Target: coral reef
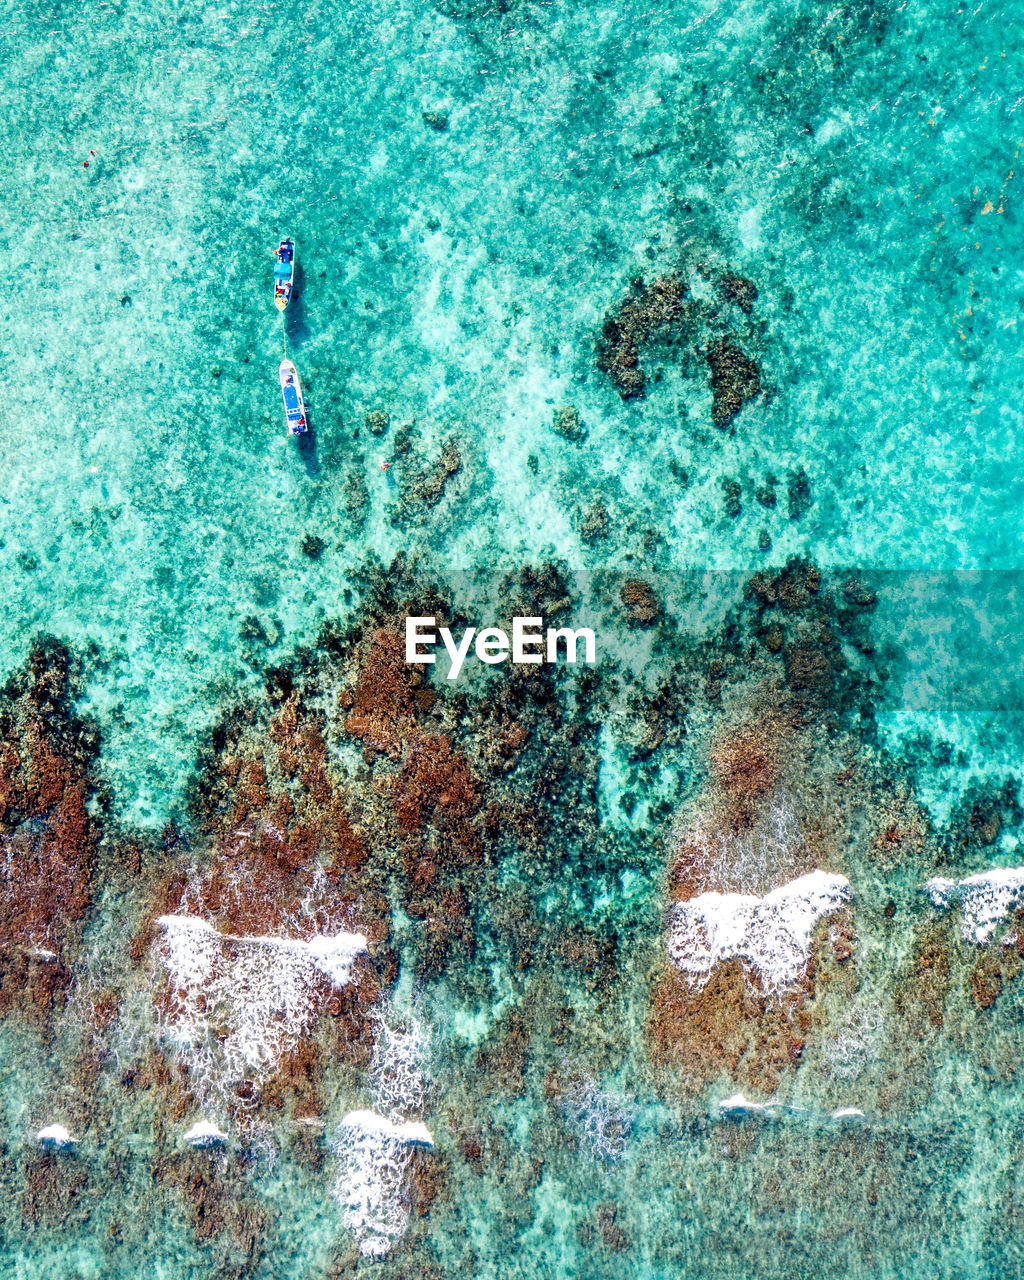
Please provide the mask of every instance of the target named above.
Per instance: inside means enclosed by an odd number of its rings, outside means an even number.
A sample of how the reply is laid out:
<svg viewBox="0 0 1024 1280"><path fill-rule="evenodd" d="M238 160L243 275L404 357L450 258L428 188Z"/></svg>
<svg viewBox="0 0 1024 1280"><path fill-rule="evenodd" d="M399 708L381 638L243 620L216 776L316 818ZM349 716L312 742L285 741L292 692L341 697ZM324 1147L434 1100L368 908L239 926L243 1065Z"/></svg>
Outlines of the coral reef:
<svg viewBox="0 0 1024 1280"><path fill-rule="evenodd" d="M761 377L758 365L729 338L721 338L706 348L705 357L710 371L712 395L712 418L716 426L724 430L730 425L746 403L758 396L761 391Z"/></svg>
<svg viewBox="0 0 1024 1280"><path fill-rule="evenodd" d="M585 442L589 434L580 417L578 410L572 406L565 406L555 410L553 415L552 428L556 434L572 443L581 444Z"/></svg>
<svg viewBox="0 0 1024 1280"><path fill-rule="evenodd" d="M456 687L404 662L403 616L429 613L456 627L467 609L407 560L366 568L353 621L266 671L262 695L232 705L201 756L191 813L137 847L108 833L102 801L81 828L77 922L61 937L68 998L55 1032L75 1037L72 1104L52 1096L30 1130L59 1118L86 1146L123 1109L159 1117L151 1153L116 1160L186 1221L213 1274L261 1274L285 1233L262 1179L275 1165L335 1215L337 1273L374 1258L387 1276L417 1268L435 1241L462 1239L466 1202L497 1199L495 1239L514 1241L527 1229L537 1192L592 1159L601 1167L569 1222L596 1275L641 1255L645 1243L614 1179L680 1144L703 1162L699 1186L752 1158L787 1125L814 1124L848 1154L853 1185L885 1197L885 1161L862 1154L876 1116L918 1097L941 1049L954 1041L1003 1081L1017 1068L1004 1046L989 1053L984 1032L1015 1017L1024 933L1015 872L991 873L1003 833L1017 822L1015 792L971 793L940 840L875 735L869 709L882 680L871 643L872 584L798 562L753 576L720 626L699 641L659 621L674 616L679 585L652 574L597 584L630 645L653 626L665 663L649 682L617 662L609 672L514 668ZM42 778L90 798L92 755L25 672L4 696L3 834L16 848L41 848L52 823L76 830ZM500 584L503 609L562 621L576 616L581 588L559 564L511 572ZM100 868L124 915L114 960L90 934L90 956L77 945ZM23 1199L27 1222L99 1216L87 1177L50 1214L42 1172ZM896 956L900 967L891 993L879 993L871 968ZM620 788L624 822L604 821L602 806ZM808 1120L786 1098L821 1095ZM438 1059L429 1059L427 1019L438 1016ZM887 1065L895 1043L906 1045L899 1074ZM124 866L106 877L107 844ZM135 1229L120 1217L110 1239Z"/></svg>
<svg viewBox="0 0 1024 1280"><path fill-rule="evenodd" d="M756 284L752 281L736 274L726 272L719 278L719 292L723 299L733 302L746 314L750 314L759 295Z"/></svg>
<svg viewBox="0 0 1024 1280"><path fill-rule="evenodd" d="M438 457L432 466L416 473L403 485L401 503L403 512L413 515L419 515L438 504L444 496L449 482L463 467L462 457L456 439L452 436L445 443Z"/></svg>
<svg viewBox="0 0 1024 1280"><path fill-rule="evenodd" d="M597 367L608 375L624 400L643 396L646 388L646 375L641 364L641 358L646 349L657 341L670 341L684 313L684 304L688 291L686 284L678 275L658 276L649 286L637 279L614 313L605 318L597 349Z"/></svg>
<svg viewBox="0 0 1024 1280"><path fill-rule="evenodd" d="M86 806L96 786L91 778L98 746L93 731L73 715L73 660L67 649L53 641L35 648L24 672L9 683L0 700L0 839L6 868L0 893L0 1017L14 1006L39 1023L65 996L71 979L70 966L92 898L92 879L96 865L98 834Z"/></svg>
<svg viewBox="0 0 1024 1280"><path fill-rule="evenodd" d="M651 585L640 579L629 579L623 585L619 594L626 609L626 616L631 625L643 627L649 626L657 620L661 613L662 607Z"/></svg>

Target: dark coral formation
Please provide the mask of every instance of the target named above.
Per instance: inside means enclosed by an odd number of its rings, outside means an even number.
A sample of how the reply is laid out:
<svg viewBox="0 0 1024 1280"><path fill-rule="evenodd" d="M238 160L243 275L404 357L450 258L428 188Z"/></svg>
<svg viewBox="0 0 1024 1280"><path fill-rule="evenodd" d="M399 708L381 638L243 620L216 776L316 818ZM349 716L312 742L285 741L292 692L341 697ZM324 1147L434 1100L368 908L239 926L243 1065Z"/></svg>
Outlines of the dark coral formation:
<svg viewBox="0 0 1024 1280"><path fill-rule="evenodd" d="M79 1166L70 1165L55 1152L45 1152L26 1162L20 1207L21 1221L35 1230L46 1226L60 1228L72 1225L80 1227L90 1220L98 1198L98 1189L91 1181L87 1170Z"/></svg>
<svg viewBox="0 0 1024 1280"><path fill-rule="evenodd" d="M414 513L436 506L444 496L448 482L462 469L462 457L456 440L453 436L446 441L437 459L432 466L416 474L403 488L402 506Z"/></svg>
<svg viewBox="0 0 1024 1280"><path fill-rule="evenodd" d="M611 521L606 504L600 499L596 499L582 514L580 521L580 535L584 542L590 543L606 537L609 531Z"/></svg>
<svg viewBox="0 0 1024 1280"><path fill-rule="evenodd" d="M572 406L564 406L554 411L552 426L555 433L565 439L576 444L582 444L588 438L588 430L581 420L578 410Z"/></svg>
<svg viewBox="0 0 1024 1280"><path fill-rule="evenodd" d="M368 431L375 436L381 436L389 430L391 420L389 413L383 409L376 409L368 412L365 417L365 424Z"/></svg>
<svg viewBox="0 0 1024 1280"><path fill-rule="evenodd" d="M744 406L761 394L763 387L760 365L749 352L750 343L760 347L764 326L751 318L758 291L755 283L728 270L718 275L716 289L710 298L691 292L682 267L658 276L648 285L638 275L616 309L606 315L597 344L597 367L608 376L624 400L641 399L668 357L679 363L688 376L696 375L701 361L709 370L712 395L712 420L717 427L726 430ZM707 263L696 264L697 275L710 282L715 276Z"/></svg>
<svg viewBox="0 0 1024 1280"><path fill-rule="evenodd" d="M200 1245L230 1241L232 1255L231 1274L241 1277L252 1274L264 1253L269 1214L266 1202L260 1202L246 1182L243 1170L233 1166L229 1172L225 1161L223 1167L216 1153L201 1149L189 1149L160 1159L154 1163L152 1175L154 1181L178 1190L187 1205L196 1242Z"/></svg>
<svg viewBox="0 0 1024 1280"><path fill-rule="evenodd" d="M605 319L597 351L597 366L610 377L624 400L643 396L646 386L646 377L641 361L642 354L657 341L670 341L684 313L684 301L688 292L685 282L677 275L658 276L648 287L639 278L616 310Z"/></svg>
<svg viewBox="0 0 1024 1280"><path fill-rule="evenodd" d="M742 487L740 481L729 478L723 478L722 483L725 499L724 507L727 518L736 519L742 512L742 503L741 499Z"/></svg>
<svg viewBox="0 0 1024 1280"><path fill-rule="evenodd" d="M708 346L705 354L711 377L712 401L712 417L716 426L723 430L729 426L745 404L759 395L761 390L761 379L759 366L729 338L722 338Z"/></svg>
<svg viewBox="0 0 1024 1280"><path fill-rule="evenodd" d="M719 292L723 298L736 304L744 313L749 315L752 311L759 294L756 284L747 278L726 271L719 279Z"/></svg>
<svg viewBox="0 0 1024 1280"><path fill-rule="evenodd" d="M808 511L813 503L810 483L805 470L801 467L792 473L787 486L788 508L789 519L793 522L801 520Z"/></svg>
<svg viewBox="0 0 1024 1280"><path fill-rule="evenodd" d="M778 729L773 720L769 719L743 725L720 739L711 752L711 765L714 778L721 791L740 804L768 795L776 785L780 771Z"/></svg>

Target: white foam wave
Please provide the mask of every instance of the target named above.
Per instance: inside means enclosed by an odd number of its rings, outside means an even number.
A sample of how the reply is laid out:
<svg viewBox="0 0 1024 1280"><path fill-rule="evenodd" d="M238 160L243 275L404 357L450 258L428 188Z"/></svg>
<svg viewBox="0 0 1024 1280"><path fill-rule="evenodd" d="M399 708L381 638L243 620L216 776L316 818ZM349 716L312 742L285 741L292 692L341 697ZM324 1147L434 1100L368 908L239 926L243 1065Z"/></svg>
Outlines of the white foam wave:
<svg viewBox="0 0 1024 1280"><path fill-rule="evenodd" d="M724 1117L737 1119L747 1115L762 1115L768 1118L774 1117L775 1113L771 1107L747 1100L742 1093L738 1093L718 1102L718 1113Z"/></svg>
<svg viewBox="0 0 1024 1280"><path fill-rule="evenodd" d="M433 1136L419 1117L425 1101L424 1061L427 1041L423 1025L412 1017L401 1027L390 1026L385 1008L379 1014L372 1069L373 1108L351 1111L341 1120L332 1147L340 1165L332 1194L341 1206L344 1226L355 1235L363 1256L382 1257L405 1232L409 1216L408 1177L414 1146L433 1146Z"/></svg>
<svg viewBox="0 0 1024 1280"><path fill-rule="evenodd" d="M70 1134L64 1125L52 1124L41 1129L36 1135L36 1139L39 1144L45 1147L65 1149L74 1146L76 1141Z"/></svg>
<svg viewBox="0 0 1024 1280"><path fill-rule="evenodd" d="M342 1119L340 1128L379 1133L398 1142L433 1147L433 1137L423 1121L406 1121L397 1123L370 1110L363 1109L350 1112Z"/></svg>
<svg viewBox="0 0 1024 1280"><path fill-rule="evenodd" d="M732 892L760 895L794 866L794 861L806 855L807 846L800 822L788 798L781 795L760 810L751 826L739 832L726 831L717 826L706 826L699 820L685 836L684 843L691 854L687 874L696 888L708 892L713 884Z"/></svg>
<svg viewBox="0 0 1024 1280"><path fill-rule="evenodd" d="M368 950L365 936L352 932L305 940L262 936L242 936L218 933L205 919L186 915L166 915L157 920L163 931L156 952L168 973L172 1006L161 1022L161 1035L189 1066L192 1085L202 1097L210 1092L224 1096L243 1080L257 1083L275 1069L283 1053L292 1050L313 1028L324 991L351 982L354 959Z"/></svg>
<svg viewBox="0 0 1024 1280"><path fill-rule="evenodd" d="M672 914L668 946L670 956L692 987L700 990L708 983L716 966L735 956L740 958L746 968L756 974L766 991L778 994L793 986L806 970L814 926L821 917L838 909L850 899L849 882L844 876L816 870L757 898L750 895L709 892L677 905Z"/></svg>
<svg viewBox="0 0 1024 1280"><path fill-rule="evenodd" d="M935 907L943 909L959 906L962 913L961 931L964 938L980 944L989 940L1001 921L1016 907L1024 906L1024 868L998 868L972 875L957 881L940 877L929 879L924 887Z"/></svg>
<svg viewBox="0 0 1024 1280"><path fill-rule="evenodd" d="M219 1146L226 1142L227 1136L217 1125L207 1120L200 1120L191 1126L184 1136L184 1141L194 1146L202 1147Z"/></svg>

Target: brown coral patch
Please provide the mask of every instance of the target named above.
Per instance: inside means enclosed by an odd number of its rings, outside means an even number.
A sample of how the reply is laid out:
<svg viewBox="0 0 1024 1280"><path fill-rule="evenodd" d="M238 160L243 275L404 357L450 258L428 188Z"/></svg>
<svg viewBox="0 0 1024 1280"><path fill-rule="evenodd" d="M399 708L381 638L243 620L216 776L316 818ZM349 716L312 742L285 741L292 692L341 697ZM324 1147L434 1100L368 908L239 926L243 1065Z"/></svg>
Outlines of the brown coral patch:
<svg viewBox="0 0 1024 1280"><path fill-rule="evenodd" d="M199 1245L226 1235L247 1266L239 1274L248 1274L262 1256L269 1218L242 1181L228 1175L215 1154L203 1149L190 1149L154 1160L152 1171L153 1180L178 1188L188 1207L196 1241Z"/></svg>
<svg viewBox="0 0 1024 1280"><path fill-rule="evenodd" d="M272 1085L261 1092L264 1099L273 1106L277 1098L281 1106L289 1099L293 1117L314 1116L321 1114L323 1107L319 1089L323 1076L323 1066L320 1047L313 1039L299 1042L291 1051L282 1054ZM327 988L326 983L321 1008L327 1005Z"/></svg>
<svg viewBox="0 0 1024 1280"><path fill-rule="evenodd" d="M404 635L396 628L388 626L376 629L371 636L368 651L360 667L358 679L351 697L351 709L345 722L346 730L364 743L368 751L387 755L393 759L399 759L404 741L413 725L416 714L415 691L421 682L420 674L404 662Z"/></svg>
<svg viewBox="0 0 1024 1280"><path fill-rule="evenodd" d="M611 518L606 504L603 499L597 498L579 517L580 535L584 542L590 543L607 536L611 525Z"/></svg>
<svg viewBox="0 0 1024 1280"><path fill-rule="evenodd" d="M27 672L7 686L0 721L0 844L7 866L0 890L0 1016L16 1005L35 1019L42 1019L66 988L70 976L61 961L75 948L91 899L91 881L96 859L96 842L86 808L95 743L81 744L87 731L70 716L70 656L63 647L49 643L32 652Z"/></svg>
<svg viewBox="0 0 1024 1280"><path fill-rule="evenodd" d="M614 1253L624 1252L630 1248L631 1242L630 1237L621 1224L618 1215L618 1205L607 1203L598 1206L595 1212L596 1224L600 1233L604 1247Z"/></svg>
<svg viewBox="0 0 1024 1280"><path fill-rule="evenodd" d="M661 613L661 604L652 587L643 580L631 579L623 584L620 594L627 611L627 619L631 626L647 627L654 623Z"/></svg>
<svg viewBox="0 0 1024 1280"><path fill-rule="evenodd" d="M476 843L466 825L479 806L478 785L465 755L454 748L450 736L430 735L417 732L411 738L401 770L391 785L390 792L400 828L406 833L418 833L429 820L450 836L455 850L476 853Z"/></svg>
<svg viewBox="0 0 1024 1280"><path fill-rule="evenodd" d="M717 786L740 804L762 797L772 791L779 777L779 764L776 745L767 731L757 725L746 725L733 734L721 739L711 751L712 775Z"/></svg>
<svg viewBox="0 0 1024 1280"><path fill-rule="evenodd" d="M808 974L801 987L780 1001L757 990L747 979L739 960L734 959L716 969L707 985L701 990L692 989L678 972L667 968L654 991L648 1029L654 1063L670 1068L683 1090L698 1091L724 1071L758 1096L768 1095L778 1087L782 1074L799 1060L812 1019L804 1003L813 992L813 980Z"/></svg>
<svg viewBox="0 0 1024 1280"><path fill-rule="evenodd" d="M826 699L834 687L834 670L827 653L812 645L794 645L786 650L784 657L788 683L794 691Z"/></svg>
<svg viewBox="0 0 1024 1280"><path fill-rule="evenodd" d="M99 1197L98 1189L90 1185L88 1173L79 1163L53 1152L46 1152L26 1162L24 1170L24 1188L21 1199L22 1220L34 1227L56 1228L73 1231L81 1227L91 1216L94 1201Z"/></svg>
<svg viewBox="0 0 1024 1280"><path fill-rule="evenodd" d="M791 797L794 778L806 761L805 744L796 722L775 712L760 715L721 733L710 750L710 778L699 817L679 833L669 875L670 897L679 902L706 891L763 893L820 865L835 865L837 855L830 832L798 815Z"/></svg>
<svg viewBox="0 0 1024 1280"><path fill-rule="evenodd" d="M950 941L948 929L938 922L926 927L917 937L906 980L898 986L895 996L895 1004L898 1012L912 1015L917 1008L931 1026L937 1028L943 1025L946 1001L950 987Z"/></svg>
<svg viewBox="0 0 1024 1280"><path fill-rule="evenodd" d="M261 1113L319 1114L324 1053L348 1069L365 1066L371 1054L374 1032L369 1010L380 1000L384 984L394 978L384 944L390 933L390 905L380 890L364 830L353 821L352 794L330 769L323 713L304 704L300 690L287 681L282 699L265 731L240 719L222 738L214 788L203 798L206 809L197 822L206 843L199 870L187 877L182 871L166 878L131 949L140 958L160 934L155 921L160 914L198 914L216 927L228 954L239 945L232 939L259 936L304 939L350 930L364 933L374 954L357 959L352 983L335 988L325 974L310 974L310 1021L277 1062L261 1073L258 1088L248 1080L234 1107L240 1124L255 1106ZM157 1008L169 1019L177 1008L169 977L155 993ZM186 1072L175 1069L173 1080L184 1108L194 1104Z"/></svg>
<svg viewBox="0 0 1024 1280"><path fill-rule="evenodd" d="M972 967L969 976L969 987L972 1001L976 1008L984 1010L992 1007L1003 989L1003 976L998 957L986 952L981 955Z"/></svg>
<svg viewBox="0 0 1024 1280"><path fill-rule="evenodd" d="M413 1155L412 1166L412 1199L417 1215L426 1217L439 1196L443 1197L448 1192L450 1177L448 1162L444 1154L435 1149L416 1148Z"/></svg>

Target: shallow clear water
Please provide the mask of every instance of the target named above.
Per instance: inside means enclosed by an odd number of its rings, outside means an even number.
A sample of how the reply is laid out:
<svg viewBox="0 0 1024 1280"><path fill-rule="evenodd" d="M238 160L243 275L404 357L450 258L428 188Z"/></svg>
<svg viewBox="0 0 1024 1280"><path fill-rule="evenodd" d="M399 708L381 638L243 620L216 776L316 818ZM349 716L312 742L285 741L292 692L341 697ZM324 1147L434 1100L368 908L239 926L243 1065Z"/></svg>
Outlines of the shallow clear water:
<svg viewBox="0 0 1024 1280"><path fill-rule="evenodd" d="M8 986L45 1011L5 995L0 1039L6 1215L2 1275L337 1275L360 1256L336 1198L338 1122L374 1099L371 1060L322 1008L295 1035L318 1056L254 1102L255 1129L225 1079L200 1098L167 1031L155 917L187 907L233 937L324 931L301 901L368 935L372 970L349 1000L423 1022L425 1102L401 1119L429 1125L435 1151L402 1155L411 1219L378 1267L385 1275L474 1276L1020 1275L1018 903L988 944L973 943L921 890L925 879L1019 864L1022 301L1020 14L1016 6L477 3L195 7L114 0L86 9L6 3L0 28L5 140L0 398L0 666L6 679L0 783ZM702 888L757 894L822 862L852 885L845 923L818 925L808 987L780 1009L753 991L738 958L691 1000L675 990L665 941L694 830L721 830ZM569 668L534 689L505 667L428 680L436 703L379 674L377 631L427 601L473 626L535 610L597 628L602 652L592 680ZM300 368L315 436L301 451L284 433L274 367L286 351ZM242 925L209 886L247 874L255 846L268 865L245 910L293 894L272 921ZM724 422L714 372L724 342L757 366L756 391ZM283 323L271 306L271 249L293 234L301 273ZM43 634L69 646L69 682L50 703L31 681L61 662L29 656ZM322 888L337 847L340 810L370 852ZM193 1152L180 1138L205 1104L228 1146ZM57 794L79 788L91 823L77 855ZM34 1133L57 1119L81 1139L75 1151L40 1154ZM624 398L623 341L635 339L645 394ZM775 1112L721 1117L717 1102L739 1091ZM794 556L821 568L822 586L783 587ZM40 1005L48 961L25 955L54 945L63 974ZM742 859L759 849L775 879L760 881ZM70 764L46 793L51 751ZM760 836L782 812L786 839Z"/></svg>

